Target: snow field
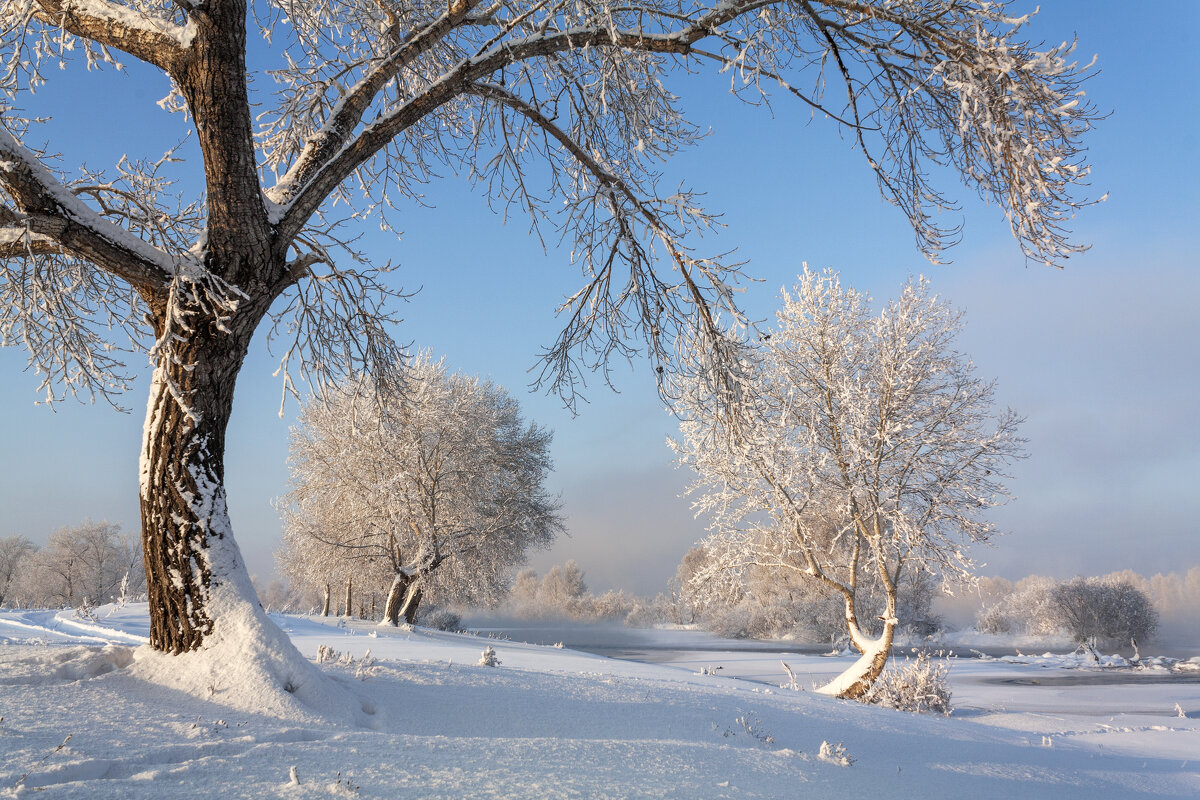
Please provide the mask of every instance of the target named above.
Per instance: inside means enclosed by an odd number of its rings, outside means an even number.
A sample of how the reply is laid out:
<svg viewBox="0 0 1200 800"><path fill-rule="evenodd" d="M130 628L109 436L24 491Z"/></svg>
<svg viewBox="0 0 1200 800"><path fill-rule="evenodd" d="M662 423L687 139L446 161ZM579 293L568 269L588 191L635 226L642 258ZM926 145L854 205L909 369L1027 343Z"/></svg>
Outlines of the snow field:
<svg viewBox="0 0 1200 800"><path fill-rule="evenodd" d="M261 712L262 699L239 682L239 666L224 673L175 658L175 676L143 666L164 658L128 644L145 632L145 605L99 609L92 620L78 620L73 613L0 611L0 796L63 798L327 797L402 798L739 798L945 797L998 798L1194 797L1200 794L1200 683L1055 685L1082 672L1053 664L962 660L950 669L957 710L951 718L915 716L787 690L735 676L784 681L777 655L704 653L708 665L725 667L714 677L688 661L675 666L623 662L574 651L418 629L388 629L333 619L273 616L304 655L314 660L321 645L339 653L319 667L368 714L322 715L298 704ZM788 656L800 681L841 670L835 659ZM819 757L824 744L844 744L850 767ZM479 655L488 644L495 648L501 666L478 666Z"/></svg>

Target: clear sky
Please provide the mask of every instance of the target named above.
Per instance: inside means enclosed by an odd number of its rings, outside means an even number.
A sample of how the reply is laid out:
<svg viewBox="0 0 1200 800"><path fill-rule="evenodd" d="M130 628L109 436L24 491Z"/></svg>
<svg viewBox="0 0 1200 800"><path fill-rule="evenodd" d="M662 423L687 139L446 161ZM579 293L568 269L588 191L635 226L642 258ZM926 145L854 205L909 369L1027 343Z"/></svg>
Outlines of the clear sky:
<svg viewBox="0 0 1200 800"><path fill-rule="evenodd" d="M741 106L727 94L725 77L690 78L676 85L694 120L713 129L709 140L667 166L666 175L708 193L709 207L726 214L714 251L736 247L749 262L744 304L759 319L771 315L780 288L793 283L802 263L840 269L843 281L886 299L914 272L930 275L934 289L968 312L961 348L973 357L981 375L998 379L1000 401L1027 416L1030 458L1016 466L1015 501L993 517L1010 533L980 555L986 574L1073 576L1130 568L1149 574L1200 565L1200 345L1195 309L1200 295L1199 106L1200 4L1185 0L1131 10L1128 2L1045 2L1033 35L1052 44L1077 34L1083 61L1098 53L1101 72L1087 87L1092 101L1111 114L1090 139L1094 197L1109 192L1109 201L1081 212L1073 230L1093 248L1060 270L1025 265L1000 211L947 184L951 195L963 201L964 243L950 251L951 265L933 266L921 259L902 214L881 201L868 168L829 125L780 97L773 112ZM519 396L528 417L555 430L553 489L562 493L570 536L531 562L537 569L574 557L594 588L622 587L645 593L660 591L686 549L705 532L679 494L687 481L663 443L674 427L643 364L616 370L618 395L594 380L578 416L572 417L555 398L527 392L529 369L559 330L552 310L580 281L563 250L544 252L519 219L505 225L463 181L451 177L429 187L429 207L405 210L402 241L370 233L364 244L376 260L398 263L397 281L419 292L403 309L398 339L431 348L457 370L490 376ZM124 400L131 413L70 402L41 407L22 350L6 347L0 353L0 535L24 534L41 543L53 529L90 518L116 521L132 534L138 530L137 461L149 371L138 357L130 362L140 379ZM157 156L180 135L179 124L153 105L167 90L135 68L128 75L62 72L27 107L52 109L57 118L45 134L66 165L110 166L120 155ZM280 387L271 358L258 346L242 372L229 439L227 481L234 528L253 573L269 576L281 528L271 501L286 490L287 433L296 405L278 418Z"/></svg>

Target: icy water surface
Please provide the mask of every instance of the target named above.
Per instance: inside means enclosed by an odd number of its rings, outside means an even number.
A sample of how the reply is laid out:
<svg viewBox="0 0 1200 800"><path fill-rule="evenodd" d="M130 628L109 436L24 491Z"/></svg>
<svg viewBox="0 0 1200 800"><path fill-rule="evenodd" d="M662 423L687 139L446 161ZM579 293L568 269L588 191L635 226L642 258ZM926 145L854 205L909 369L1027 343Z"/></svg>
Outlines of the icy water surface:
<svg viewBox="0 0 1200 800"><path fill-rule="evenodd" d="M787 661L800 679L817 685L841 672L854 658L849 653L833 654L829 644L726 639L701 630L631 628L617 622L585 624L559 620L532 620L489 618L463 618L464 626L480 635L544 645L557 645L618 659L653 664L670 664L697 672L705 672L772 685L788 679L781 663ZM997 676L994 667L985 675L971 675L970 665L990 663L981 657L994 659L1018 655L1014 647L950 647L934 644L923 649L953 653L958 675L956 683L973 682L1018 686L1067 687L1200 683L1200 671L1174 673L1164 670L1137 670L1121 668L1098 670L1057 669L1035 665L1013 665L1018 674ZM914 653L912 646L900 645L895 650L897 657ZM1146 653L1161 654L1153 646Z"/></svg>

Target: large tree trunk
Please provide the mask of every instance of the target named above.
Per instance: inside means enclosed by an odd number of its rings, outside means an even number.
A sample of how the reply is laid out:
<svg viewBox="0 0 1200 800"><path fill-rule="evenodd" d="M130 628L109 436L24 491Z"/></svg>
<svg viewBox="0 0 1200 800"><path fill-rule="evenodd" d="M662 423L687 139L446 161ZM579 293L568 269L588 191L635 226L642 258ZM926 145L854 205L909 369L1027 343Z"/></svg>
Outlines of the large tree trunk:
<svg viewBox="0 0 1200 800"><path fill-rule="evenodd" d="M421 601L423 594L418 582L414 581L410 584L401 612L405 619L406 623L412 625L416 623L417 611Z"/></svg>
<svg viewBox="0 0 1200 800"><path fill-rule="evenodd" d="M271 713L291 716L303 708L361 724L372 713L343 688L331 682L295 648L289 637L269 619L259 603L232 533L225 498L223 457L236 377L263 306L248 304L221 331L198 315L181 331L174 357L161 357L152 381L141 462L141 505L144 548L151 621L151 644L155 649L175 654L190 653L204 669L222 671L236 661L238 683L254 696L255 710L274 709ZM175 670L145 659L145 663L158 680L168 681Z"/></svg>
<svg viewBox="0 0 1200 800"><path fill-rule="evenodd" d="M381 623L398 627L401 616L407 624L415 624L417 610L422 598L422 592L419 581L420 575L412 575L405 571L401 571L396 574L390 587L385 606L384 617Z"/></svg>
<svg viewBox="0 0 1200 800"><path fill-rule="evenodd" d="M204 162L208 215L200 271L181 264L168 292L146 298L153 317L158 351L147 411L141 460L141 521L151 619L150 643L157 649L178 654L197 649L212 635L221 616L237 614L249 625L273 627L262 614L230 526L223 480L226 427L231 415L235 383L253 333L281 286L287 243L274 242L257 174L245 69L246 7L244 0L209 4L191 18L195 28L188 56L178 62L175 77L195 121Z"/></svg>
<svg viewBox="0 0 1200 800"><path fill-rule="evenodd" d="M345 592L345 617L352 617L352 579L347 577Z"/></svg>
<svg viewBox="0 0 1200 800"><path fill-rule="evenodd" d="M234 380L241 362L240 355L209 353L190 372L174 362L159 366L154 373L146 418L140 472L141 523L151 623L149 640L155 649L176 653L197 649L214 626L209 602L214 583L214 572L239 595L244 595L239 579L228 577L229 570L245 569L232 538L225 499L223 462L226 426L231 412ZM213 545L220 543L220 563L214 561Z"/></svg>
<svg viewBox="0 0 1200 800"><path fill-rule="evenodd" d="M143 547L150 615L150 641L153 648L175 654L198 649L213 631L219 615L246 605L257 608L257 599L230 526L224 483L225 433L232 409L235 382L259 315L249 311L219 327L198 313L190 318L190 330L177 330L171 349L161 356L151 382L140 465L140 499Z"/></svg>

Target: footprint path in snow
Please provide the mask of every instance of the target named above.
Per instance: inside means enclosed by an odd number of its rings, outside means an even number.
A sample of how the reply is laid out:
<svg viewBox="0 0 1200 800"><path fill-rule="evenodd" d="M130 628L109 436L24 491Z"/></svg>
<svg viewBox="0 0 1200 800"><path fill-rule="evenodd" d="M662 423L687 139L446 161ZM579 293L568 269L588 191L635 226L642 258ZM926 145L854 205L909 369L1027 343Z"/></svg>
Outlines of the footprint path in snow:
<svg viewBox="0 0 1200 800"><path fill-rule="evenodd" d="M260 736L241 735L229 740L169 745L153 749L128 758L80 758L68 748L64 751L67 758L76 757L67 763L39 765L18 779L17 785L23 788L37 790L83 781L102 780L152 780L164 775L185 772L192 767L213 759L228 759L276 749L282 745L317 742L337 738L339 734L324 734L314 730L297 728L284 730ZM45 761L52 762L55 756L51 754ZM219 721L213 724L220 728L225 724ZM194 727L205 727L198 721Z"/></svg>

